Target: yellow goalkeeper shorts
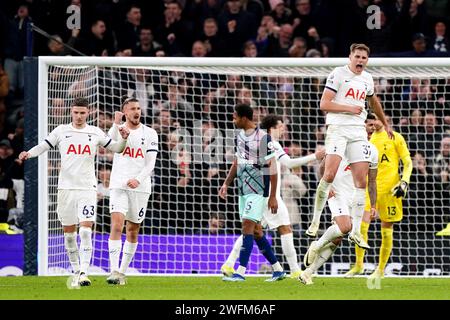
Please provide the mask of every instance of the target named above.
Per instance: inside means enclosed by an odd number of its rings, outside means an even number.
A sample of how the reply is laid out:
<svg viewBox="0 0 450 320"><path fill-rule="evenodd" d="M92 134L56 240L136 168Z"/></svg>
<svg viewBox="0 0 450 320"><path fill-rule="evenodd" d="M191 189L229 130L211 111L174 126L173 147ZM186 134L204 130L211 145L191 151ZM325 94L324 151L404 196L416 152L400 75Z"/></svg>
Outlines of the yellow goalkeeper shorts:
<svg viewBox="0 0 450 320"><path fill-rule="evenodd" d="M389 193L383 194L377 194L377 208L379 215L381 221L388 222L397 222L402 220L403 216L402 198L398 198ZM370 201L368 197L366 197L366 202L365 211L370 211Z"/></svg>

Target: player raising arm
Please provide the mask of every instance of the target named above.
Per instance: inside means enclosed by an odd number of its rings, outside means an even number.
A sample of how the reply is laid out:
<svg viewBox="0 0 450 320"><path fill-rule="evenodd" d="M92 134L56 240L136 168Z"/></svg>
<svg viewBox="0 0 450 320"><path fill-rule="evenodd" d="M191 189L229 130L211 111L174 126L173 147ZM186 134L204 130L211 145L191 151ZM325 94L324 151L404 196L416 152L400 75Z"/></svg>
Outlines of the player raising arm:
<svg viewBox="0 0 450 320"><path fill-rule="evenodd" d="M158 136L155 130L146 126L140 122L141 116L141 108L137 99L129 98L122 103L122 112L116 112L114 123L109 132L110 136L115 139L119 134L121 119L125 115L125 126L130 132L125 149L122 154L116 153L114 156L111 176L110 191L111 232L108 243L111 274L107 279L108 284L126 284L125 274L134 255L138 244L138 235L141 222L145 219L148 201L151 191L151 175L154 168L158 151ZM119 269L119 259L122 248L121 234L126 220L126 240L124 244L121 264Z"/></svg>
<svg viewBox="0 0 450 320"><path fill-rule="evenodd" d="M370 73L364 70L367 64L370 51L365 44L352 44L350 48L349 65L335 68L332 73L328 76L320 105L320 109L327 112L326 118L327 130L325 145L327 156L325 160L325 172L318 185L315 197L314 214L311 224L306 233L309 236L314 237L318 231L321 215L337 171L342 158L346 158L350 164L355 187L352 199L352 210L362 213L364 209L366 185L366 180L369 168L369 150L365 125L367 113L365 106L366 97L369 105L378 116L384 126L389 137L393 137L392 130L386 121L381 105L375 94L373 79Z"/></svg>
<svg viewBox="0 0 450 320"><path fill-rule="evenodd" d="M92 226L96 220L97 186L97 179L95 173L95 157L97 153L97 147L101 146L115 152L122 152L125 147L126 141L130 131L124 127L119 130L121 137L118 141L114 141L99 128L86 123L89 112L89 104L86 98L76 98L71 106L72 123L60 125L53 130L44 141L28 151L21 152L19 156L20 161L36 157L52 148L58 148L61 156L61 167L58 179L57 214L63 228L64 236L64 243L74 274L71 282L71 286L88 286L92 283L87 276L92 254ZM77 239L77 224L81 225L79 229L80 237L80 250L78 250Z"/></svg>
<svg viewBox="0 0 450 320"><path fill-rule="evenodd" d="M291 158L285 152L277 140L283 136L284 126L281 116L270 114L263 118L260 125L261 129L267 130L268 134L272 137L272 141L276 156L278 176L278 183L276 191L276 195L278 206L278 212L274 215L268 210L265 211L261 224L264 228L268 225L270 229L277 229L280 235L283 253L289 265L292 278L298 278L301 272L298 262L297 254L293 240L293 235L288 210L280 195L281 177L280 163L289 168L293 168L305 165L309 162L317 159L321 160L325 154L325 150L318 151L314 154L299 158ZM220 268L222 273L229 276L234 273L234 265L239 255L240 250L242 246L242 234L236 241L230 254L224 265Z"/></svg>

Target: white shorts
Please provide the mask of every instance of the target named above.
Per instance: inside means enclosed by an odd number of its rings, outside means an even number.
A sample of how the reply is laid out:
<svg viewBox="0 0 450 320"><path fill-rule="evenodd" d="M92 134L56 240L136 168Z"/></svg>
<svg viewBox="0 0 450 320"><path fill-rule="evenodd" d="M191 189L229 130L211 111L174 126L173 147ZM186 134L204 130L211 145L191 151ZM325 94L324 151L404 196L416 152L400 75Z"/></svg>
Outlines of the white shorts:
<svg viewBox="0 0 450 320"><path fill-rule="evenodd" d="M331 212L331 216L333 221L335 217L340 216L348 215L349 217L351 214L350 208L351 206L351 199L347 199L344 197L337 195L327 200L328 201L328 205Z"/></svg>
<svg viewBox="0 0 450 320"><path fill-rule="evenodd" d="M269 229L275 229L279 227L280 226L287 225L291 225L290 221L289 214L287 207L284 202L281 198L277 198L278 206L277 214L272 214L270 209L266 210L261 221L261 224L263 228L269 227Z"/></svg>
<svg viewBox="0 0 450 320"><path fill-rule="evenodd" d="M338 155L342 158L346 158L350 164L358 162L370 162L370 146L367 139L367 133L364 126L347 126L329 125L327 130L325 142L326 154L334 154Z"/></svg>
<svg viewBox="0 0 450 320"><path fill-rule="evenodd" d="M58 190L57 199L57 214L59 220L63 226L67 226L76 225L80 222L88 221L92 222L96 222L97 196L96 190L71 190L64 189Z"/></svg>
<svg viewBox="0 0 450 320"><path fill-rule="evenodd" d="M121 213L125 216L125 220L127 220L139 224L144 220L146 213L150 193L138 192L129 190L119 189L110 189L110 213L117 212Z"/></svg>

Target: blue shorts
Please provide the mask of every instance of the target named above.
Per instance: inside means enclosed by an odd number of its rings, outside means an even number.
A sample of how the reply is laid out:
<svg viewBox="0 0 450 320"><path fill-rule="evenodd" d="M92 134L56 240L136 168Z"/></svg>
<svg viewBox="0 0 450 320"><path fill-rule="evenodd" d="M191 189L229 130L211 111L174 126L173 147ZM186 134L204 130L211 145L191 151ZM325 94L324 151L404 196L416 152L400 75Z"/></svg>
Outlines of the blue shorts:
<svg viewBox="0 0 450 320"><path fill-rule="evenodd" d="M267 209L268 203L268 198L258 194L246 194L248 195L239 196L239 212L241 220L245 219L247 220L251 220L258 223L262 220L264 213Z"/></svg>

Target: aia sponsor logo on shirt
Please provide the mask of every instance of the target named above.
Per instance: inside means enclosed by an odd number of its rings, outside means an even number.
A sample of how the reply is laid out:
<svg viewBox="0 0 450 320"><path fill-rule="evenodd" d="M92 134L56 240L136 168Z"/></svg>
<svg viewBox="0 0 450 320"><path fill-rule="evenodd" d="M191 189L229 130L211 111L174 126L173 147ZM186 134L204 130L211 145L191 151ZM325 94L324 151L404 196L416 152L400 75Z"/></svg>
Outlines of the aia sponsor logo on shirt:
<svg viewBox="0 0 450 320"><path fill-rule="evenodd" d="M79 145L71 144L70 144L68 149L67 151L67 155L72 154L79 155L83 155L87 154L88 155L92 155L91 149L89 145L85 145L77 144Z"/></svg>
<svg viewBox="0 0 450 320"><path fill-rule="evenodd" d="M127 146L123 152L122 155L124 156L128 156L132 158L144 158L144 155L142 149L140 148L134 149L136 148L131 148Z"/></svg>
<svg viewBox="0 0 450 320"><path fill-rule="evenodd" d="M349 88L346 94L345 93L345 98L350 97L354 99L355 100L365 101L366 97L366 93L365 91L361 91L358 89L354 90L353 88Z"/></svg>

